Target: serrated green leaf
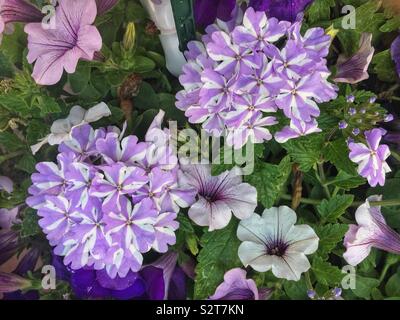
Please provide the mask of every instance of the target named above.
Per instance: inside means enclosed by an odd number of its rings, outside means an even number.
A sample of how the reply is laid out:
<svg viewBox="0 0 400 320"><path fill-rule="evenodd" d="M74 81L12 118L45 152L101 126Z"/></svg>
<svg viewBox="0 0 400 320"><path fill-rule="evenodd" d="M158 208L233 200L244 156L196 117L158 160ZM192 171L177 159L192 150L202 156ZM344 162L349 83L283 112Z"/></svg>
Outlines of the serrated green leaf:
<svg viewBox="0 0 400 320"><path fill-rule="evenodd" d="M40 109L40 114L41 116L45 116L52 113L57 113L61 112L61 109L55 98L51 97L52 96L40 95L42 96L37 96L34 105Z"/></svg>
<svg viewBox="0 0 400 320"><path fill-rule="evenodd" d="M39 219L37 214L35 210L29 208L25 210L24 216L22 220L21 227L21 237L25 238L26 237L33 236L40 233L41 231L40 226L39 228L38 221Z"/></svg>
<svg viewBox="0 0 400 320"><path fill-rule="evenodd" d="M331 184L347 191L351 189L356 188L361 185L365 183L365 179L358 175L351 175L343 171L339 171L338 175L331 181Z"/></svg>
<svg viewBox="0 0 400 320"><path fill-rule="evenodd" d="M376 73L379 79L380 80L386 82L395 82L397 78L397 75L395 71L396 70L395 65L392 59L391 54L389 49L381 52L377 54L373 57L372 62L371 62L374 67L373 69L374 73Z"/></svg>
<svg viewBox="0 0 400 320"><path fill-rule="evenodd" d="M142 56L135 56L133 60L133 66L132 71L136 73L144 73L152 71L156 66L155 62L152 60L146 57Z"/></svg>
<svg viewBox="0 0 400 320"><path fill-rule="evenodd" d="M320 284L332 287L336 286L340 283L343 278L343 275L341 271L338 267L334 266L328 262L323 260L320 256L315 256L313 260L312 266L312 270L317 280Z"/></svg>
<svg viewBox="0 0 400 320"><path fill-rule="evenodd" d="M328 222L335 222L340 216L344 214L347 208L353 203L354 197L353 195L338 195L328 200L324 199L317 207L318 212L320 215L323 222L327 221Z"/></svg>
<svg viewBox="0 0 400 320"><path fill-rule="evenodd" d="M307 295L307 286L303 276L299 281L284 281L283 286L284 290L288 297L294 300L304 300L308 298Z"/></svg>
<svg viewBox="0 0 400 320"><path fill-rule="evenodd" d="M19 159L14 168L24 171L29 174L33 173L35 170L36 160L31 153L26 153Z"/></svg>
<svg viewBox="0 0 400 320"><path fill-rule="evenodd" d="M350 290L358 297L366 299L369 299L371 294L372 289L378 287L380 283L378 279L364 277L357 275L356 274L356 279L355 288Z"/></svg>
<svg viewBox="0 0 400 320"><path fill-rule="evenodd" d="M291 171L291 164L290 157L284 157L279 165L274 165L267 163L259 161L255 163L254 173L245 177L245 181L253 186L257 189L258 201L266 208L272 207L279 197L285 184L286 183Z"/></svg>
<svg viewBox="0 0 400 320"><path fill-rule="evenodd" d="M306 136L291 140L282 145L286 149L288 153L291 157L293 161L299 164L300 170L307 172L320 160L324 142L324 135L320 134L313 134Z"/></svg>
<svg viewBox="0 0 400 320"><path fill-rule="evenodd" d="M328 224L323 226L315 226L315 230L320 240L319 242L318 253L321 258L326 259L332 251L343 238L348 229L348 226L344 224Z"/></svg>
<svg viewBox="0 0 400 320"><path fill-rule="evenodd" d="M9 78L13 77L14 73L14 67L8 57L6 57L0 50L0 78Z"/></svg>
<svg viewBox="0 0 400 320"><path fill-rule="evenodd" d="M204 299L213 294L216 288L223 280L224 273L233 268L241 266L241 263L238 257L238 248L240 243L236 235L238 223L236 219L232 219L229 225L223 229L205 233L201 239L202 248L198 256L198 263L196 267L196 274L194 294L194 299Z"/></svg>
<svg viewBox="0 0 400 320"><path fill-rule="evenodd" d="M24 144L15 134L8 131L3 131L5 132L0 132L0 145L2 146L7 150L11 152L15 151L20 150L26 146Z"/></svg>
<svg viewBox="0 0 400 320"><path fill-rule="evenodd" d="M326 160L334 164L336 168L344 171L349 174L353 175L357 174L355 167L355 165L349 158L347 150L348 150L347 143L342 138L337 140L328 142L324 149L323 154Z"/></svg>
<svg viewBox="0 0 400 320"><path fill-rule="evenodd" d="M15 92L10 92L12 93L5 94L1 94L0 97L0 105L10 112L13 113L19 114L20 116L24 118L28 116L31 116L31 108L30 108L25 100Z"/></svg>
<svg viewBox="0 0 400 320"><path fill-rule="evenodd" d="M326 21L330 20L330 14L331 10L330 8L335 6L335 0L315 0L310 7L307 12L308 12L308 20L309 20L311 24L321 21Z"/></svg>

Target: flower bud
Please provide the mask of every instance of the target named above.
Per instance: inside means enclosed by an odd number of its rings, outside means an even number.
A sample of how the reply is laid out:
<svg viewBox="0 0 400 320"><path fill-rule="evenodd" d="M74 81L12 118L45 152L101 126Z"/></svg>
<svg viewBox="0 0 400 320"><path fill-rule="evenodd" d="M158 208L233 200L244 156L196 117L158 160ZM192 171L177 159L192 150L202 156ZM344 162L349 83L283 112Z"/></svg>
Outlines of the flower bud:
<svg viewBox="0 0 400 320"><path fill-rule="evenodd" d="M32 282L29 280L12 273L8 273L0 272L0 293L8 293L13 292L18 290L22 290L30 288L32 286Z"/></svg>
<svg viewBox="0 0 400 320"><path fill-rule="evenodd" d="M123 40L123 48L128 52L130 52L134 49L136 37L135 25L134 22L129 22L126 29Z"/></svg>

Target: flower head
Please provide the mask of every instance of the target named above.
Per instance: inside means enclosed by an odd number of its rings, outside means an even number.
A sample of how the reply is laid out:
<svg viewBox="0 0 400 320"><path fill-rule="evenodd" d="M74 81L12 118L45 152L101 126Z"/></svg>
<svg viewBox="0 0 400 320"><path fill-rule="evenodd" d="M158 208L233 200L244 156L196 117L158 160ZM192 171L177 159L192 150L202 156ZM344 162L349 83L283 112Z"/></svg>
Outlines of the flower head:
<svg viewBox="0 0 400 320"><path fill-rule="evenodd" d="M258 11L265 11L268 17L275 17L282 20L293 22L295 21L299 13L305 10L308 5L314 1L312 0L250 0L249 5Z"/></svg>
<svg viewBox="0 0 400 320"><path fill-rule="evenodd" d="M57 83L60 79L64 70L69 73L74 73L79 59L92 60L95 52L100 50L102 45L102 39L96 27L92 25L96 17L97 11L95 0L79 1L81 0L60 0L56 10L55 19L56 25L55 29L49 28L43 28L42 23L30 23L25 26L25 31L28 35L28 54L27 58L30 64L36 61L33 71L32 76L38 84L47 85L52 85Z"/></svg>
<svg viewBox="0 0 400 320"><path fill-rule="evenodd" d="M236 5L236 0L194 0L194 11L196 24L199 26L205 27L213 23L216 18L226 21L230 19L233 11Z"/></svg>
<svg viewBox="0 0 400 320"><path fill-rule="evenodd" d="M385 174L391 171L385 160L390 156L390 151L388 145L379 145L383 135L384 130L376 128L365 132L366 144L362 143L354 143L356 142L349 143L350 152L349 156L352 161L358 164L358 173L363 177L367 178L370 185L374 187L378 184L382 186L385 184Z"/></svg>
<svg viewBox="0 0 400 320"><path fill-rule="evenodd" d="M266 300L273 290L267 289L257 289L256 283L251 279L246 279L246 271L240 268L235 268L226 272L224 276L224 282L219 285L213 295L208 298L211 300Z"/></svg>
<svg viewBox="0 0 400 320"><path fill-rule="evenodd" d="M239 169L235 168L230 171L226 171L218 176L211 176L211 166L206 164L198 164L196 165L184 165L179 175L179 180L181 185L193 188L197 191L197 198L194 204L191 205L188 213L190 218L197 224L201 226L208 226L210 231L223 228L227 226L233 214L239 219L244 219L250 216L253 212L257 205L257 192L254 187L246 183L242 183L241 173Z"/></svg>
<svg viewBox="0 0 400 320"><path fill-rule="evenodd" d="M205 131L215 136L228 134L227 144L240 148L249 141L260 143L273 137L266 127L276 124L273 114L282 111L289 120L295 119L308 123L317 128L316 121L320 114L318 103L327 102L336 97L337 88L328 82L329 72L326 59L332 39L322 28L308 29L304 35L300 32L301 22L290 23L286 21L280 21L275 18L268 18L264 12L256 11L250 7L245 12L243 16L239 13L225 24L219 21L205 29L207 34L202 37L202 42L194 41L188 44L189 51L184 54L188 60L179 79L184 89L178 93L176 106L183 111L191 123L200 123ZM316 132L312 130L303 130L303 134ZM258 130L252 130L256 126Z"/></svg>
<svg viewBox="0 0 400 320"><path fill-rule="evenodd" d="M351 225L344 239L344 245L346 248L346 252L342 255L348 263L354 266L358 264L367 258L372 248L376 248L393 253L400 254L400 235L388 226L381 212L381 206L372 206L371 202L376 201L380 201L382 197L374 195L369 197L357 210L355 214L357 225Z"/></svg>
<svg viewBox="0 0 400 320"><path fill-rule="evenodd" d="M237 234L239 239L243 241L239 248L238 254L240 259L245 266L250 266L255 270L259 272L265 272L272 269L272 273L279 278L284 278L288 280L299 280L302 273L306 271L311 267L306 255L314 253L317 250L319 239L313 229L307 225L295 225L297 217L294 211L285 206L277 208L266 209L261 217L255 213L249 218L241 221L238 228Z"/></svg>

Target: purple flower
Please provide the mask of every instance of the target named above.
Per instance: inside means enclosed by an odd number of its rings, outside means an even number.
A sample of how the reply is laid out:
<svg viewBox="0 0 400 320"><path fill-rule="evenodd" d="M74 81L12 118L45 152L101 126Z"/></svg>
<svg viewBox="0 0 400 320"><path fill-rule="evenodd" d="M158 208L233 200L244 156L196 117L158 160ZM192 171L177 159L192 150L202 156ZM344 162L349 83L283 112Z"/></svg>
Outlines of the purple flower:
<svg viewBox="0 0 400 320"><path fill-rule="evenodd" d="M373 129L365 132L366 144L353 142L349 144L350 152L349 156L352 161L358 164L358 172L361 176L366 178L371 186L374 187L378 184L382 186L385 184L385 174L391 171L385 160L390 156L390 151L388 145L379 145L383 135L382 129Z"/></svg>
<svg viewBox="0 0 400 320"><path fill-rule="evenodd" d="M250 0L249 6L253 7L256 11L265 11L268 17L274 17L280 20L283 20L293 22L295 21L299 13L303 12L308 5L314 1L312 0Z"/></svg>
<svg viewBox="0 0 400 320"><path fill-rule="evenodd" d="M0 230L0 265L1 265L7 261L13 256L16 254L19 248L18 239L18 235L15 231L11 230Z"/></svg>
<svg viewBox="0 0 400 320"><path fill-rule="evenodd" d="M10 194L11 193L12 193L14 188L13 187L13 181L9 178L5 176L0 176L0 191L3 190Z"/></svg>
<svg viewBox="0 0 400 320"><path fill-rule="evenodd" d="M0 293L8 293L13 292L19 290L24 290L30 287L31 287L32 283L31 281L20 276L16 274L0 272Z"/></svg>
<svg viewBox="0 0 400 320"><path fill-rule="evenodd" d="M90 191L91 183L95 176L96 170L91 166L87 164L79 162L71 163L65 175L66 180L68 181L68 185L65 191L65 195L70 199L74 206L79 207L85 208L89 202L90 198L89 189Z"/></svg>
<svg viewBox="0 0 400 320"><path fill-rule="evenodd" d="M396 67L397 73L400 77L400 36L398 36L393 42L391 46L391 55Z"/></svg>
<svg viewBox="0 0 400 320"><path fill-rule="evenodd" d="M71 227L77 223L80 219L80 215L77 211L75 207L71 205L71 202L63 196L46 196L45 198L46 202L38 209L38 214L41 219L39 220L39 224L46 235L51 245L57 245L66 233L70 231Z"/></svg>
<svg viewBox="0 0 400 320"><path fill-rule="evenodd" d="M157 217L157 212L153 205L152 201L148 199L143 200L132 208L131 202L124 197L121 202L121 210L117 211L113 211L106 215L105 220L107 227L107 236L111 236L113 243L120 243L121 245L114 245L109 252L111 267L107 268L109 274L113 279L117 274L124 278L130 270L134 272L138 271L142 267L143 258L142 253L148 252L152 247L155 240L155 235L154 224Z"/></svg>
<svg viewBox="0 0 400 320"><path fill-rule="evenodd" d="M290 126L286 126L280 131L275 134L275 140L280 143L284 143L291 139L310 134L320 132L322 131L318 127L317 121L315 119L310 122L306 122L293 118L290 123Z"/></svg>
<svg viewBox="0 0 400 320"><path fill-rule="evenodd" d="M5 28L6 24L16 22L21 22L25 23L32 22L41 22L44 16L39 9L31 4L27 1L23 0L0 0L0 35L2 34Z"/></svg>
<svg viewBox="0 0 400 320"><path fill-rule="evenodd" d="M212 41L207 46L208 53L213 60L220 62L214 70L221 73L221 74L230 76L237 73L250 73L252 68L254 69L259 67L261 56L253 52L250 48L242 47L234 42L228 34L222 31L212 33Z"/></svg>
<svg viewBox="0 0 400 320"><path fill-rule="evenodd" d="M0 211L0 228L7 230L11 229L12 226L20 222L20 220L18 216L20 210L20 206L18 206L11 209L1 208Z"/></svg>
<svg viewBox="0 0 400 320"><path fill-rule="evenodd" d="M74 270L93 265L95 269L102 269L105 265L104 260L111 244L110 239L106 238L104 216L101 210L101 205L100 201L92 201L90 205L86 210L81 212L78 217L80 219L79 223L74 224L67 233L62 234L62 239L58 243L54 250L54 254L64 256L64 264L69 265Z"/></svg>
<svg viewBox="0 0 400 320"><path fill-rule="evenodd" d="M99 173L97 174L92 183L90 194L92 196L100 198L104 198L103 205L103 210L108 211L113 211L115 207L118 211L120 208L120 199L125 195L130 195L132 194L146 183L147 183L148 179L145 174L145 171L140 168L134 167L128 167L120 163L102 167L103 174Z"/></svg>
<svg viewBox="0 0 400 320"><path fill-rule="evenodd" d="M100 50L102 45L102 39L96 27L92 25L96 17L97 10L95 0L79 1L81 0L60 0L56 12L54 20L56 24L55 29L49 28L43 28L42 23L30 23L25 26L25 31L28 35L28 53L27 58L30 64L36 61L33 71L32 76L38 84L47 85L52 85L57 83L61 78L64 69L69 73L74 73L79 59L92 60L95 52Z"/></svg>
<svg viewBox="0 0 400 320"><path fill-rule="evenodd" d="M381 206L371 206L370 202L376 201L380 201L382 197L374 195L368 198L365 203L358 208L355 214L357 225L351 225L345 236L344 245L347 249L343 256L348 263L355 266L367 258L370 252L373 247L393 253L400 254L400 235L388 226L381 212Z"/></svg>
<svg viewBox="0 0 400 320"><path fill-rule="evenodd" d="M280 22L275 18L267 19L266 15L262 12L256 12L250 7L245 13L243 19L243 26L239 26L234 30L233 35L235 42L245 46L250 46L260 50L269 44L277 41L285 35L290 23L284 22Z"/></svg>
<svg viewBox="0 0 400 320"><path fill-rule="evenodd" d="M253 212L257 205L257 192L254 187L246 183L242 183L241 173L238 168L227 171L217 176L211 176L211 165L196 164L198 165L188 165L182 166L182 170L179 174L180 184L192 187L197 190L197 200L190 208L188 214L191 219L197 224L201 226L208 226L210 231L225 228L231 219L232 213L239 219L243 219L250 216Z"/></svg>
<svg viewBox="0 0 400 320"><path fill-rule="evenodd" d="M227 140L226 140L228 144L234 146L235 149L240 149L245 145L247 141L254 143L261 143L272 139L272 135L266 127L271 126L278 123L275 117L263 117L260 111L259 113L254 113L252 117L243 125L238 128L234 127L228 131Z"/></svg>
<svg viewBox="0 0 400 320"><path fill-rule="evenodd" d="M364 33L361 35L359 49L353 56L349 58L342 55L339 56L337 64L337 72L333 80L339 83L347 83L354 84L360 82L369 78L369 75L367 71L372 59L375 50L374 49L371 44L372 38L372 34Z"/></svg>
<svg viewBox="0 0 400 320"><path fill-rule="evenodd" d="M120 0L96 0L97 12L98 15L102 15L113 8L118 2Z"/></svg>
<svg viewBox="0 0 400 320"><path fill-rule="evenodd" d="M233 11L236 5L236 0L194 0L194 13L197 26L205 27L213 23L216 18L226 21L230 19Z"/></svg>
<svg viewBox="0 0 400 320"><path fill-rule="evenodd" d="M137 162L143 160L146 154L147 148L146 143L142 142L138 143L138 138L135 136L129 136L125 138L120 141L118 134L114 132L110 132L103 138L96 140L96 148L98 152L100 152L107 163L110 164L117 162L122 162L127 163L133 165Z"/></svg>
<svg viewBox="0 0 400 320"><path fill-rule="evenodd" d="M262 289L258 290L255 281L251 279L246 279L246 271L240 268L236 268L230 270L225 273L224 278L224 282L219 285L213 295L208 298L211 300L266 300L271 294L273 290L267 289Z"/></svg>

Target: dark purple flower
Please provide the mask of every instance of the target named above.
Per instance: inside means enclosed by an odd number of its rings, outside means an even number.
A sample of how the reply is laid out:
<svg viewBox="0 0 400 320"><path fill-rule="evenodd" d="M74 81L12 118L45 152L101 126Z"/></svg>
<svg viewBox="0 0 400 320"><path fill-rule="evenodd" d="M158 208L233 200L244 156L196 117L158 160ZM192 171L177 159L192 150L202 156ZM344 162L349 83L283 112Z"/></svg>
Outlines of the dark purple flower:
<svg viewBox="0 0 400 320"><path fill-rule="evenodd" d="M224 282L218 286L214 294L208 298L211 300L264 300L268 298L273 291L269 289L265 290L258 290L255 281L251 279L246 279L246 271L240 268L236 268L230 270L225 273L224 278Z"/></svg>
<svg viewBox="0 0 400 320"><path fill-rule="evenodd" d="M360 82L369 78L368 69L369 65L372 60L373 55L375 51L371 44L372 38L372 34L366 33L362 33L360 40L359 50L350 58L340 55L337 62L337 72L333 80L339 83L347 83L354 84Z"/></svg>
<svg viewBox="0 0 400 320"><path fill-rule="evenodd" d="M97 9L97 13L98 15L102 15L113 8L118 2L120 0L96 0Z"/></svg>
<svg viewBox="0 0 400 320"><path fill-rule="evenodd" d="M26 274L29 271L33 271L40 256L40 250L37 248L31 248L23 257L18 264L16 269L12 272L14 273L22 276Z"/></svg>
<svg viewBox="0 0 400 320"><path fill-rule="evenodd" d="M257 11L265 11L268 17L274 17L280 20L288 21L292 22L296 21L296 19L299 13L303 12L308 5L314 1L312 0L250 0L249 6L253 7Z"/></svg>
<svg viewBox="0 0 400 320"><path fill-rule="evenodd" d="M0 0L0 36L5 28L5 24L16 22L22 22L26 23L31 22L41 22L44 16L38 8L29 3L29 1L21 0Z"/></svg>
<svg viewBox="0 0 400 320"><path fill-rule="evenodd" d="M391 55L394 62L395 62L397 73L400 77L400 34L393 42L391 46Z"/></svg>
<svg viewBox="0 0 400 320"><path fill-rule="evenodd" d="M216 18L220 19L224 21L228 21L231 17L232 12L236 5L236 0L194 0L194 13L197 26L205 27L213 23Z"/></svg>
<svg viewBox="0 0 400 320"><path fill-rule="evenodd" d="M18 235L15 231L11 230L0 230L0 265L1 265L7 261L13 256L16 254L19 247L18 242Z"/></svg>
<svg viewBox="0 0 400 320"><path fill-rule="evenodd" d="M23 290L29 288L32 284L30 280L23 278L17 274L0 272L0 293L8 293L13 292L19 290Z"/></svg>
<svg viewBox="0 0 400 320"><path fill-rule="evenodd" d="M296 21L297 15L303 11L313 0L250 0L249 6L254 8L257 11L265 11L268 17L274 17L279 20L283 20L292 22Z"/></svg>

